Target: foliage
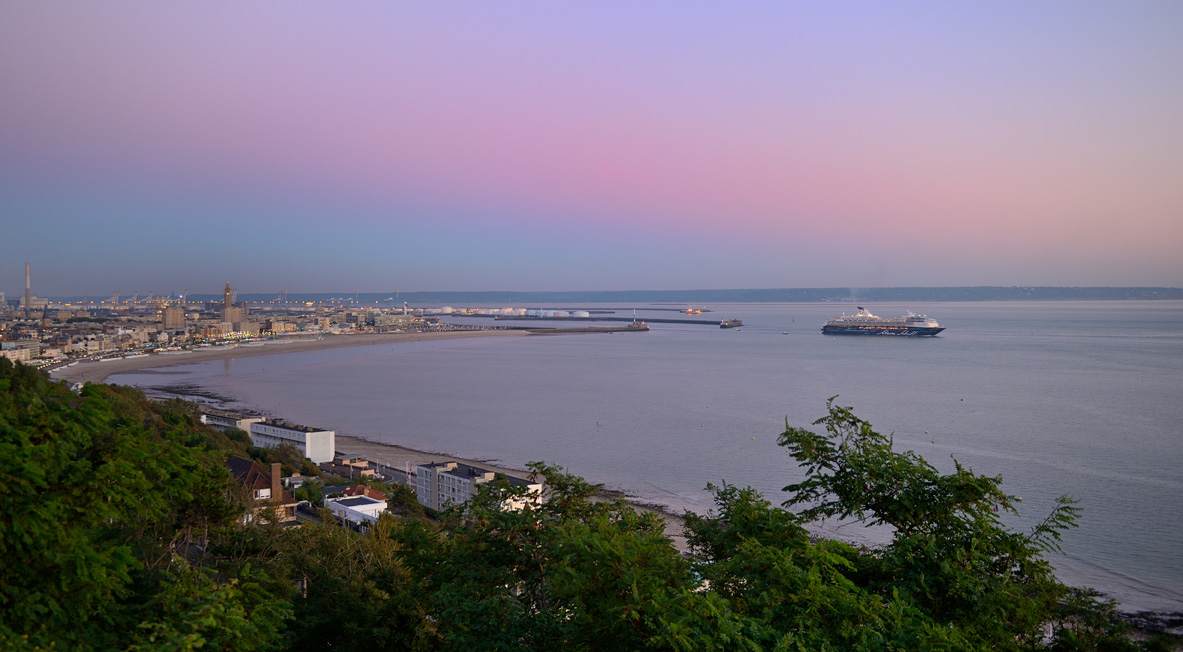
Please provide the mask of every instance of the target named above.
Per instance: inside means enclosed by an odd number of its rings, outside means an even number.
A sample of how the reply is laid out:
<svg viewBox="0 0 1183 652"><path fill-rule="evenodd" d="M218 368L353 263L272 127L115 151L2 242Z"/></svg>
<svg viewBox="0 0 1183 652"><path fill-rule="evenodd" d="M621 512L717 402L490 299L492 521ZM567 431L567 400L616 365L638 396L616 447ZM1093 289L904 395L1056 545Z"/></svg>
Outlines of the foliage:
<svg viewBox="0 0 1183 652"><path fill-rule="evenodd" d="M286 442L277 446L257 447L252 447L247 451L250 457L266 466L279 462L282 466L282 473L286 476L292 476L294 472L298 472L305 476L313 477L321 475L319 467L306 458L301 450L294 445Z"/></svg>
<svg viewBox="0 0 1183 652"><path fill-rule="evenodd" d="M424 518L426 514L423 505L419 503L413 489L406 485L397 483L389 487L388 509L394 514L409 517Z"/></svg>
<svg viewBox="0 0 1183 652"><path fill-rule="evenodd" d="M443 647L518 650L637 650L664 637L673 604L682 604L681 614L706 600L693 592L695 582L688 563L677 555L663 534L663 522L657 515L640 513L622 501L594 501L598 488L557 468L534 463L532 471L546 478L546 502L516 512L501 508L506 499L524 496L524 488L513 488L503 482L483 489L467 508L455 507L443 512L442 533L434 537L418 525L395 531L409 554L408 560L427 596ZM435 545L423 545L431 537Z"/></svg>
<svg viewBox="0 0 1183 652"><path fill-rule="evenodd" d="M729 606L748 622L746 628L757 649L799 650L864 650L899 649L962 650L975 649L958 630L941 626L895 595L881 596L859 585L862 559L853 547L834 541L812 542L794 514L774 508L754 491L726 485L720 488L711 487L719 514L706 517L687 514L688 539L703 561L697 566L713 592L724 598Z"/></svg>
<svg viewBox="0 0 1183 652"><path fill-rule="evenodd" d="M814 423L825 427L823 434L787 426L779 441L806 470L806 479L785 488L793 494L784 505L801 508L801 518L833 517L858 519L872 525L888 525L895 529L892 544L867 556L864 573L868 590L905 601L938 622L959 629L979 644L1003 650L1033 645L1042 638L1041 629L1067 594L1041 553L1057 549L1061 531L1074 526L1079 512L1070 496L1061 497L1048 517L1028 534L1012 532L1001 523L999 513L1016 512L1017 498L1001 490L1001 478L976 475L954 460L954 472L944 474L912 452L896 453L890 440L830 398L827 415Z"/></svg>
<svg viewBox="0 0 1183 652"><path fill-rule="evenodd" d="M293 492L294 497L299 501L306 501L314 505L320 505L323 499L323 492L320 482L307 481Z"/></svg>
<svg viewBox="0 0 1183 652"><path fill-rule="evenodd" d="M288 534L282 553L289 577L303 589L294 601L296 617L289 630L291 649L322 649L363 650L420 647L431 627L403 556L403 546L390 532L403 525L388 517L383 517L370 533L363 535L337 525L326 513L322 524L308 524Z"/></svg>
<svg viewBox="0 0 1183 652"><path fill-rule="evenodd" d="M220 584L211 568L192 567L182 558L175 558L163 591L159 596L160 612L153 620L141 623L142 640L128 648L130 652L181 652L207 648L249 651L277 650L286 647L284 622L291 618L291 608L286 602L278 601L261 587L256 574L248 566L239 578Z"/></svg>
<svg viewBox="0 0 1183 652"><path fill-rule="evenodd" d="M1042 554L1053 552L1079 512L1067 496L1031 533L1011 532L998 516L1015 510L1018 499L1003 492L1000 478L979 476L958 464L946 475L911 452L894 452L891 441L831 399L821 433L786 426L780 440L806 472L781 509L749 488L713 487L715 512L684 517L693 561L678 554L665 536L663 517L599 495L599 488L550 465L531 465L545 480L545 501L513 512L505 501L524 497L525 488L500 481L484 485L473 502L437 513L423 510L407 487L388 487L390 511L365 535L336 525L331 517L293 529L263 522L242 523L243 505L223 461L231 452L303 467L288 449L251 449L238 433L222 434L201 424L194 406L174 400L154 405L133 389L89 385L77 396L34 369L0 359L0 602L0 649L258 650L303 649L686 650L1138 650L1108 604L1058 584ZM856 519L894 532L890 545L871 551L810 536L807 522L820 517ZM1160 636L1140 647L1157 650L1170 642Z"/></svg>
<svg viewBox="0 0 1183 652"><path fill-rule="evenodd" d="M88 384L78 397L32 368L0 360L0 493L0 575L0 625L15 636L27 636L32 645L56 644L70 648L115 647L126 643L140 619L168 583L168 569L175 553L199 544L213 528L232 522L241 513L232 499L233 487L219 454L186 445L198 439L186 414L150 404L138 391Z"/></svg>

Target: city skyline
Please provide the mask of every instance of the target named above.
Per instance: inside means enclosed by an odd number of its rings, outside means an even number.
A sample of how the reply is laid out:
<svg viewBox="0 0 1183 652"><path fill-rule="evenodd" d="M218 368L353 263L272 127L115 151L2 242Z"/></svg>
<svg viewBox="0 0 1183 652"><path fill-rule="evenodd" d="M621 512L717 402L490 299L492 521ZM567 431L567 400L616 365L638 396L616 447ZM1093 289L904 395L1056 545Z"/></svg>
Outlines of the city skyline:
<svg viewBox="0 0 1183 652"><path fill-rule="evenodd" d="M0 209L6 233L0 240L0 292L20 297L22 263L32 263L33 293L43 297L121 292L215 292L231 277L247 292L583 290L945 286L1182 286L1183 142L1183 6L1169 2L946 5L937 3L720 6L705 4L489 5L298 7L276 3L173 6L127 3L6 4L0 15Z"/></svg>

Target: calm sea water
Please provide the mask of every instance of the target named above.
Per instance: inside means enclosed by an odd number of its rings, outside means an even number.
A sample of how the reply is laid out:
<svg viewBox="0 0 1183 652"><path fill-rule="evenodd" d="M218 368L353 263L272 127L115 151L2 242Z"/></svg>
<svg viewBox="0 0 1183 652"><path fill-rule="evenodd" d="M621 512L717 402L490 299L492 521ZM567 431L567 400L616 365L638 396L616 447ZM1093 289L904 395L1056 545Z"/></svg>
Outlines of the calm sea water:
<svg viewBox="0 0 1183 652"><path fill-rule="evenodd" d="M897 316L908 309L935 317L948 330L935 338L821 336L821 323L852 306L801 304L717 305L705 318L742 318L743 328L655 324L651 332L604 335L472 339L358 347L230 360L170 369L180 375L127 374L111 381L146 386L196 383L256 410L378 441L520 466L530 460L544 460L645 501L704 513L711 505L706 482L755 486L776 504L785 499L781 488L803 477L788 454L774 444L785 423L804 427L822 415L830 396L935 465L948 471L954 458L979 473L1004 476L1004 489L1023 497L1021 516L1011 524L1026 531L1048 513L1056 497L1067 492L1080 500L1084 515L1053 561L1065 582L1099 588L1133 610L1183 608L1183 302L955 303L868 306L880 316ZM848 524L835 533L848 540L874 544L883 534ZM641 317L677 316L640 310Z"/></svg>

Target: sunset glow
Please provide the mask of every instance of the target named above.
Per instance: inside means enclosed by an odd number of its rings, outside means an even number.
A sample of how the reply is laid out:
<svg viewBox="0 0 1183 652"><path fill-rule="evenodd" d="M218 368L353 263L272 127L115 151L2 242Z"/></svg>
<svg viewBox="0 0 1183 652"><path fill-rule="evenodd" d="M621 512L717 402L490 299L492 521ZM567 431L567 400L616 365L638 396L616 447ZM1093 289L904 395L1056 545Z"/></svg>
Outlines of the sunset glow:
<svg viewBox="0 0 1183 652"><path fill-rule="evenodd" d="M0 10L0 205L4 228L0 290L17 291L24 259L32 258L45 294L133 290L150 267L161 290L216 290L227 276L243 280L244 290L528 289L537 290L937 285L1183 285L1183 224L1183 9L1179 3L898 3L732 5L683 3L336 5L109 3L7 3Z"/></svg>

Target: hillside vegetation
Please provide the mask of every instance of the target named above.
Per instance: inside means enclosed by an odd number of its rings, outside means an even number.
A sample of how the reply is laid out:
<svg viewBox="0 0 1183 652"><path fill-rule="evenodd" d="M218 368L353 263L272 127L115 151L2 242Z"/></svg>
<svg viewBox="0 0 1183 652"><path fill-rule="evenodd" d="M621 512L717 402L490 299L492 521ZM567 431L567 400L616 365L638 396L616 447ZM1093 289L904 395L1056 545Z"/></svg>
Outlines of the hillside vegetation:
<svg viewBox="0 0 1183 652"><path fill-rule="evenodd" d="M326 523L284 528L262 522L241 523L248 503L223 465L229 453L260 455L240 437L222 435L201 424L193 407L181 402L151 403L138 390L90 384L77 395L32 369L0 359L0 650L376 650L1113 650L1166 649L1167 639L1131 643L1107 605L1057 583L1045 558L1078 513L1068 497L1032 533L1011 532L998 519L1018 502L1001 489L1001 479L976 475L963 467L944 475L913 454L893 452L891 442L844 408L831 404L815 431L787 426L779 441L808 472L806 481L787 487L789 501L779 508L752 490L726 485L714 489L715 511L707 516L687 515L687 533L695 555L684 559L664 537L659 516L639 513L624 501L593 501L598 488L553 466L534 465L546 479L546 504L517 513L498 509L510 486L492 485L465 509L451 509L432 519L405 507L364 534ZM836 541L811 539L803 524L820 516L853 518L894 527L894 540L881 550L861 550Z"/></svg>

